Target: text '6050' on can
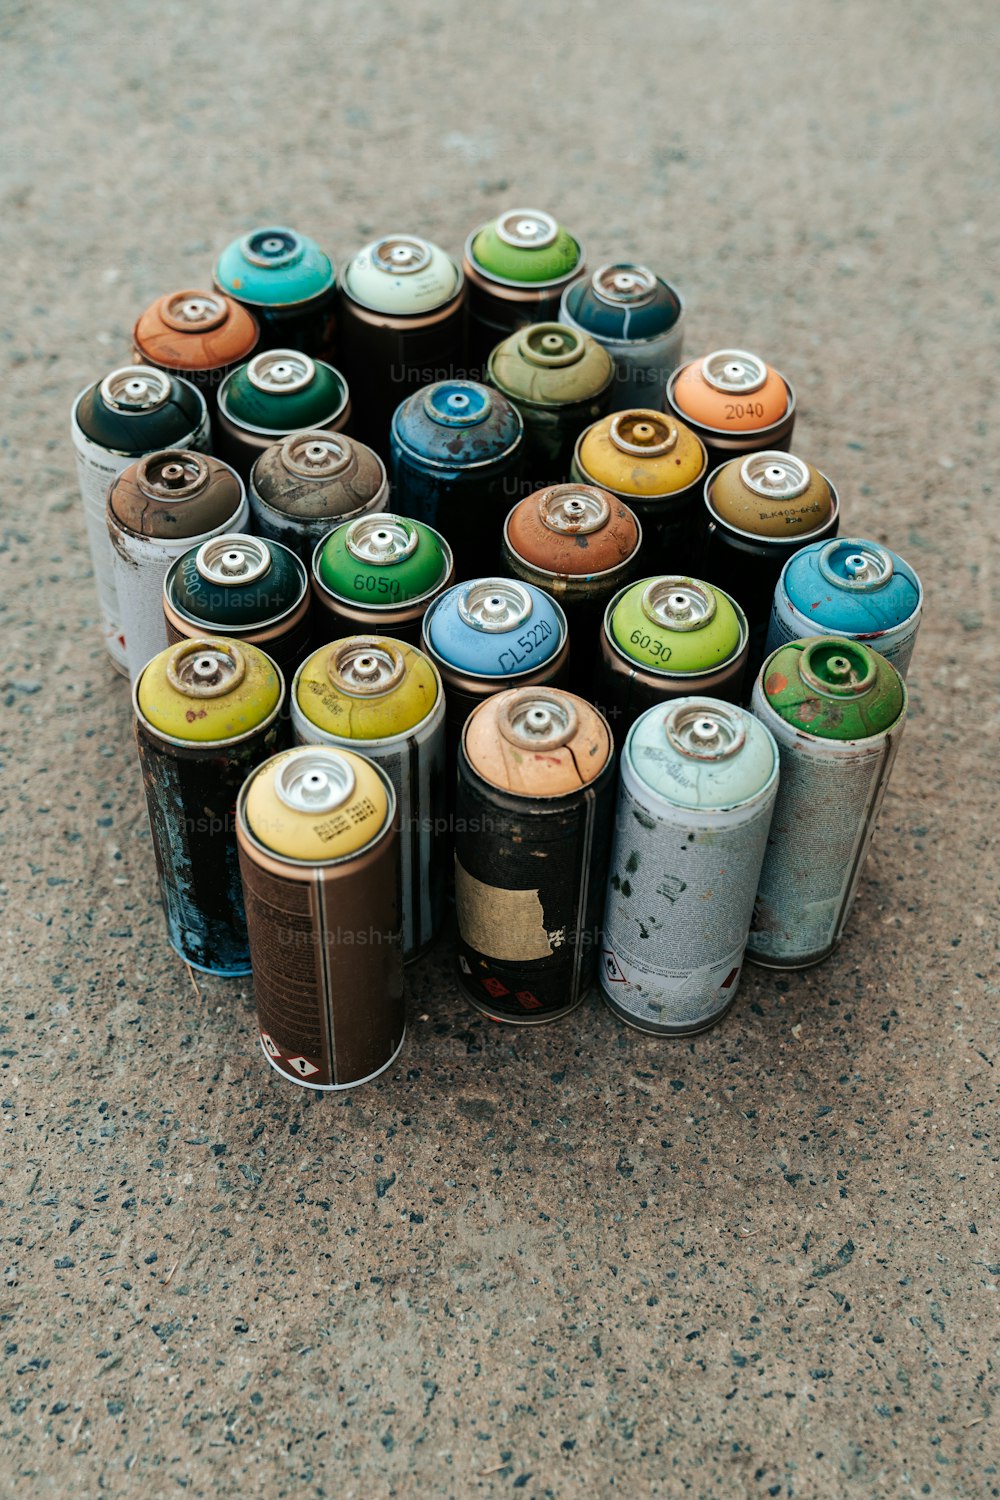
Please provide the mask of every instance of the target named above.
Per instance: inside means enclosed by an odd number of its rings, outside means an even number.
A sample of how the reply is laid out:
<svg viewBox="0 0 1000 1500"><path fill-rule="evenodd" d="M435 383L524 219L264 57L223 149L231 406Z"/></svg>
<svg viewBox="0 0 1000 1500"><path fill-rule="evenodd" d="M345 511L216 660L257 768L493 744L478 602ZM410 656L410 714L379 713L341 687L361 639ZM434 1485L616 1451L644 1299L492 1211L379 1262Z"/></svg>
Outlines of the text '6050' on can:
<svg viewBox="0 0 1000 1500"><path fill-rule="evenodd" d="M589 336L606 349L616 366L611 409L662 407L669 374L680 364L683 338L683 303L678 291L644 265L630 262L618 262L601 266L591 277L583 276L563 291L559 319Z"/></svg>
<svg viewBox="0 0 1000 1500"><path fill-rule="evenodd" d="M622 753L619 796L610 868L600 975L603 994L613 1013L640 1030L662 1035L683 1035L716 1023L735 998L778 782L778 751L769 730L742 709L712 698L690 697L646 711L632 727Z"/></svg>
<svg viewBox="0 0 1000 1500"><path fill-rule="evenodd" d="M363 516L337 527L317 546L313 560L313 590L318 620L329 635L358 632L387 634L416 646L420 644L423 619L428 607L454 582L454 569L451 551L443 537L431 527L397 515L382 513Z"/></svg>
<svg viewBox="0 0 1000 1500"><path fill-rule="evenodd" d="M263 451L295 432L321 430L337 433L348 426L351 404L346 381L334 367L293 349L276 349L262 352L231 372L218 389L217 446L223 455L245 479Z"/></svg>
<svg viewBox="0 0 1000 1500"><path fill-rule="evenodd" d="M234 471L217 459L189 451L168 450L149 455L123 471L109 486L105 518L114 553L114 572L125 637L128 669L133 683L149 659L168 645L163 607L163 584L172 561L193 547L227 531L242 532L250 516L243 484Z"/></svg>
<svg viewBox="0 0 1000 1500"><path fill-rule="evenodd" d="M265 449L253 464L247 493L256 533L290 547L309 568L316 545L336 524L363 513L383 511L388 503L389 486L383 462L372 449L345 434L305 430Z"/></svg>
<svg viewBox="0 0 1000 1500"><path fill-rule="evenodd" d="M765 653L769 655L788 641L816 635L835 635L863 641L890 661L905 679L921 617L922 589L917 573L901 558L878 543L862 539L841 537L834 541L819 542L798 551L785 564L774 595Z"/></svg>
<svg viewBox="0 0 1000 1500"><path fill-rule="evenodd" d="M259 327L251 312L218 291L183 290L167 294L150 305L135 322L132 337L136 357L145 363L170 373L182 375L201 389L213 407L216 389L230 369L249 358L259 342Z"/></svg>
<svg viewBox="0 0 1000 1500"><path fill-rule="evenodd" d="M248 923L261 1044L268 1061L282 1076L318 1090L342 1089L364 1083L389 1067L402 1048L405 1026L399 916L399 871L394 792L385 772L354 751L309 746L272 757L252 773L241 790L237 807L237 836Z"/></svg>
<svg viewBox="0 0 1000 1500"><path fill-rule="evenodd" d="M584 254L579 241L546 212L533 209L511 209L472 232L467 240L463 264L468 290L468 337L471 368L484 370L489 353L498 342L521 325L557 319L562 289L583 270Z"/></svg>
<svg viewBox="0 0 1000 1500"><path fill-rule="evenodd" d="M460 753L455 843L459 981L473 1005L494 1019L529 1024L553 1020L575 1009L594 980L614 797L614 755L610 732L602 716L581 698L543 686L503 692L482 703L467 723Z"/></svg>
<svg viewBox="0 0 1000 1500"><path fill-rule="evenodd" d="M307 574L301 560L286 547L246 534L226 533L187 551L171 565L164 582L163 606L169 641L219 633L248 642L267 652L287 677L291 676L307 651L310 639L310 599Z"/></svg>
<svg viewBox="0 0 1000 1500"><path fill-rule="evenodd" d="M233 812L238 791L251 768L281 746L280 710L285 688L280 674L268 657L252 646L219 637L180 642L155 656L134 686L134 725L169 940L185 962L208 972L231 975L249 973L250 958L237 856Z"/></svg>
<svg viewBox="0 0 1000 1500"><path fill-rule="evenodd" d="M87 387L74 401L71 418L71 433L77 460L78 478L106 648L117 671L128 673L128 661L115 575L114 550L108 533L106 513L108 487L112 480L138 458L170 447L208 451L211 446L208 414L204 398L191 384L148 366L129 366L113 371L101 381Z"/></svg>
<svg viewBox="0 0 1000 1500"><path fill-rule="evenodd" d="M314 241L284 226L261 227L230 243L217 260L213 278L216 288L252 311L261 326L262 348L288 347L315 355L331 354L335 325L336 274L332 261Z"/></svg>
<svg viewBox="0 0 1000 1500"><path fill-rule="evenodd" d="M753 690L752 711L774 734L780 753L780 786L746 955L755 962L775 968L799 968L821 961L834 950L849 916L904 723L906 707L906 687L894 666L859 642L835 637L819 637L782 646L766 661Z"/></svg>
<svg viewBox="0 0 1000 1500"><path fill-rule="evenodd" d="M355 635L320 648L301 665L292 686L292 725L297 742L356 749L382 768L391 780L397 800L400 846L403 961L414 959L431 943L443 919L445 884L443 836L446 826L444 695L438 670L422 652L403 642L385 637Z"/></svg>
<svg viewBox="0 0 1000 1500"><path fill-rule="evenodd" d="M765 449L783 449L790 443L795 419L795 396L787 380L755 354L739 349L717 350L674 371L667 385L667 408L694 430L707 448L711 467L732 458Z"/></svg>

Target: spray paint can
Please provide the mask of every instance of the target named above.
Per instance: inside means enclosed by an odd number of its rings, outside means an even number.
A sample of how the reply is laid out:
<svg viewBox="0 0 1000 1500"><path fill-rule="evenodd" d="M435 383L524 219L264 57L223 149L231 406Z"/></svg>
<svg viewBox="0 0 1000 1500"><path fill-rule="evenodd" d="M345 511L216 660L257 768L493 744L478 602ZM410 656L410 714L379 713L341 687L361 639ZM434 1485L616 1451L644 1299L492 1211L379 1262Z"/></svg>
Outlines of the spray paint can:
<svg viewBox="0 0 1000 1500"><path fill-rule="evenodd" d="M169 447L210 451L209 417L203 396L189 383L147 366L128 366L110 372L103 380L86 387L74 401L71 417L71 434L76 456L79 485L106 649L116 670L127 676L128 666L122 618L115 579L114 554L106 523L107 491L112 480L139 457Z"/></svg>
<svg viewBox="0 0 1000 1500"><path fill-rule="evenodd" d="M468 334L470 365L474 370L484 370L490 352L501 339L523 325L557 319L562 289L584 269L584 253L580 242L545 211L513 208L472 232L466 243L463 267L468 288Z"/></svg>
<svg viewBox="0 0 1000 1500"><path fill-rule="evenodd" d="M643 529L642 566L674 572L696 567L700 553L702 489L708 462L703 444L685 425L657 411L637 408L618 412L592 425L579 435L572 466L573 479L605 488L629 505L640 521Z"/></svg>
<svg viewBox="0 0 1000 1500"><path fill-rule="evenodd" d="M462 373L464 337L464 282L461 270L442 248L415 236L394 233L366 245L349 264L341 285L340 352L354 398L357 427L363 439L384 451L394 410L404 398L422 386Z"/></svg>
<svg viewBox="0 0 1000 1500"><path fill-rule="evenodd" d="M246 480L254 463L265 450L294 432L314 431L341 432L348 424L352 405L345 380L335 368L303 353L287 348L264 351L234 370L224 380L218 390L217 434L219 450Z"/></svg>
<svg viewBox="0 0 1000 1500"><path fill-rule="evenodd" d="M813 544L796 552L785 564L774 595L765 653L769 656L786 642L815 635L834 635L862 641L890 661L905 679L922 613L922 588L917 574L904 560L879 543L857 538L842 538Z"/></svg>
<svg viewBox="0 0 1000 1500"><path fill-rule="evenodd" d="M253 765L282 746L280 711L285 690L281 674L265 654L248 644L222 638L183 641L159 653L144 668L133 689L134 726L169 941L185 962L207 972L231 976L250 972L250 957L237 856L233 811L240 787Z"/></svg>
<svg viewBox="0 0 1000 1500"><path fill-rule="evenodd" d="M125 639L128 671L133 683L147 662L168 644L163 607L163 584L172 561L193 547L227 532L243 532L250 515L243 485L237 474L220 460L190 451L167 450L149 455L126 469L113 480L107 493L106 526L113 548L114 574Z"/></svg>
<svg viewBox="0 0 1000 1500"><path fill-rule="evenodd" d="M607 350L616 367L611 409L662 408L669 374L680 364L683 340L684 305L677 290L644 265L634 262L617 262L603 265L589 277L582 277L563 290L559 320L590 336Z"/></svg>
<svg viewBox="0 0 1000 1500"><path fill-rule="evenodd" d="M199 388L213 409L217 387L232 368L250 358L259 342L260 330L256 320L248 310L219 292L186 289L170 293L156 300L139 316L133 328L132 341L136 358L145 364L184 377Z"/></svg>
<svg viewBox="0 0 1000 1500"><path fill-rule="evenodd" d="M425 610L455 581L452 553L442 535L429 526L390 513L363 515L334 529L316 546L312 568L313 592L318 625L327 634L385 634L419 647Z"/></svg>
<svg viewBox="0 0 1000 1500"><path fill-rule="evenodd" d="M285 676L290 678L308 650L310 639L310 599L307 573L301 560L286 547L247 534L227 533L189 549L173 562L164 580L163 606L169 642L217 634L248 642L267 652Z"/></svg>
<svg viewBox="0 0 1000 1500"><path fill-rule="evenodd" d="M614 753L610 730L600 714L579 697L547 687L529 687L496 694L478 707L466 725L460 754L456 813L455 868L459 983L472 1004L491 1018L521 1024L538 1024L565 1016L579 1005L595 977L614 800Z"/></svg>
<svg viewBox="0 0 1000 1500"><path fill-rule="evenodd" d="M365 513L383 511L388 504L389 490L385 467L375 451L343 433L304 430L264 450L251 468L248 496L256 533L290 547L309 568L317 544L334 525Z"/></svg>
<svg viewBox="0 0 1000 1500"><path fill-rule="evenodd" d="M523 425L519 413L503 395L473 381L455 380L436 383L412 395L397 408L392 421L391 462L393 501L398 511L442 530L451 545L458 575L474 576L499 557L499 540L504 519L514 500L520 498L523 463ZM484 537L496 539L484 547Z"/></svg>
<svg viewBox="0 0 1000 1500"><path fill-rule="evenodd" d="M393 785L398 811L403 962L418 957L431 943L443 921L445 894L445 846L446 817L444 695L438 671L422 652L403 642L386 637L355 635L318 649L300 666L290 693L292 726L297 743L327 745L356 750L381 767Z"/></svg>
<svg viewBox="0 0 1000 1500"><path fill-rule="evenodd" d="M608 352L585 334L558 322L532 324L515 332L493 349L487 363L488 381L518 409L525 427L525 469L533 488L567 479L575 445L581 430L610 410L615 368Z"/></svg>
<svg viewBox="0 0 1000 1500"><path fill-rule="evenodd" d="M246 907L261 1044L266 1058L281 1076L316 1090L340 1090L369 1081L391 1065L404 1043L405 1021L399 915L399 865L393 789L385 773L362 755L325 746L305 746L271 757L251 773L240 792L237 808L237 838Z"/></svg>
<svg viewBox="0 0 1000 1500"><path fill-rule="evenodd" d="M738 604L722 589L686 576L663 575L642 580L617 592L606 610L593 698L612 724L619 745L640 714L665 701L697 694L737 702L742 694L748 649L747 621Z"/></svg>
<svg viewBox="0 0 1000 1500"><path fill-rule="evenodd" d="M720 349L682 366L669 377L667 388L666 407L697 434L708 450L710 467L759 450L785 449L790 444L795 418L795 395L787 379L752 352L735 349Z"/></svg>
<svg viewBox="0 0 1000 1500"><path fill-rule="evenodd" d="M907 701L905 684L893 665L859 641L833 637L818 637L781 646L765 663L753 689L752 711L774 734L780 754L780 786L759 885L746 957L772 968L799 968L820 962L835 949L850 914L903 727Z"/></svg>
<svg viewBox="0 0 1000 1500"><path fill-rule="evenodd" d="M261 327L261 348L291 348L313 356L331 356L335 331L336 276L332 261L313 240L284 226L264 226L230 243L218 258L212 278L217 289L249 309Z"/></svg>
<svg viewBox="0 0 1000 1500"><path fill-rule="evenodd" d="M606 1004L621 1019L642 1031L660 1035L683 1035L702 1030L717 1022L735 999L778 783L778 750L770 732L745 710L709 697L689 697L645 711L631 728L621 758L620 783L606 904L600 981Z"/></svg>

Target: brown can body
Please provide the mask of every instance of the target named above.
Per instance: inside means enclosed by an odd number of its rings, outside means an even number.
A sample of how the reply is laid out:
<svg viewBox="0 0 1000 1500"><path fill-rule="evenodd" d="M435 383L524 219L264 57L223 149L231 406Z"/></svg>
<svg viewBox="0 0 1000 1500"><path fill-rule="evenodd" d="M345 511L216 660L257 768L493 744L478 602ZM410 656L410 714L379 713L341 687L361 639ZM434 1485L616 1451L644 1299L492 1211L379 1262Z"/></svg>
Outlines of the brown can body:
<svg viewBox="0 0 1000 1500"><path fill-rule="evenodd" d="M136 357L144 363L185 378L200 388L208 399L214 401L214 392L230 369L249 358L258 346L261 331L256 320L246 308L216 290L206 291L186 289L164 295L142 312L133 327L132 340Z"/></svg>
<svg viewBox="0 0 1000 1500"><path fill-rule="evenodd" d="M351 387L354 405L354 428L358 436L381 452L388 451L388 438L392 416L397 406L418 388L463 371L465 285L460 279L458 292L449 302L430 312L405 316L393 316L367 308L341 290L341 358Z"/></svg>

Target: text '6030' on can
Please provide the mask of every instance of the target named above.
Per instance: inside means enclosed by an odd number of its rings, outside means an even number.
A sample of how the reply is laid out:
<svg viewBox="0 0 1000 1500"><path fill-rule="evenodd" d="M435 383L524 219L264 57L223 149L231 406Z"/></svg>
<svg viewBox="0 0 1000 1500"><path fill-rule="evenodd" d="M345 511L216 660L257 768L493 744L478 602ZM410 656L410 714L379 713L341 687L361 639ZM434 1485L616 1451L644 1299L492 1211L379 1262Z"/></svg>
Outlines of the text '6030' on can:
<svg viewBox="0 0 1000 1500"><path fill-rule="evenodd" d="M133 347L138 360L167 372L181 375L200 388L213 407L216 389L230 369L248 359L254 352L259 340L259 326L250 311L221 293L187 289L166 294L148 307L137 319L132 332Z"/></svg>
<svg viewBox="0 0 1000 1500"><path fill-rule="evenodd" d="M109 484L139 457L167 448L208 451L211 446L208 414L203 396L190 384L149 366L128 366L111 372L101 381L87 387L74 401L71 418L71 433L77 460L78 478L106 648L117 671L128 674L128 662L121 610L118 599L113 548L105 519Z"/></svg>
<svg viewBox="0 0 1000 1500"><path fill-rule="evenodd" d="M237 806L237 835L251 949L261 1045L268 1060L280 1075L317 1090L342 1089L364 1083L389 1067L402 1047L405 1029L399 914L399 869L394 794L388 776L372 762L351 751L309 745L271 757L244 782Z"/></svg>
<svg viewBox="0 0 1000 1500"><path fill-rule="evenodd" d="M364 516L339 526L317 545L313 559L313 589L318 622L328 635L360 632L386 634L419 646L423 619L428 608L455 580L451 550L442 536L433 528L401 516L385 513Z"/></svg>
<svg viewBox="0 0 1000 1500"><path fill-rule="evenodd" d="M348 425L351 406L347 383L334 367L293 349L275 349L262 352L230 373L218 389L217 449L246 479L261 453L294 432L320 430L338 433Z"/></svg>
<svg viewBox="0 0 1000 1500"><path fill-rule="evenodd" d="M356 749L382 768L391 780L397 800L400 844L403 957L409 962L427 948L440 926L444 910L445 874L443 838L446 826L444 695L438 670L422 652L404 642L381 636L352 636L320 648L301 665L292 686L292 726L297 742Z"/></svg>
<svg viewBox="0 0 1000 1500"><path fill-rule="evenodd" d="M265 449L253 464L247 492L256 533L290 547L309 568L316 545L336 525L363 513L383 511L388 503L389 488L384 463L372 449L345 434L305 430Z"/></svg>
<svg viewBox="0 0 1000 1500"><path fill-rule="evenodd" d="M336 277L333 263L316 242L286 226L265 226L231 242L218 258L213 277L215 287L252 311L261 326L261 348L289 347L315 356L331 353L335 326Z"/></svg>
<svg viewBox="0 0 1000 1500"><path fill-rule="evenodd" d="M219 637L180 642L157 655L146 667L133 690L134 725L169 941L185 962L208 972L226 975L249 973L250 958L237 857L233 812L238 791L251 768L281 746L280 710L285 690L281 675L266 655L252 646Z"/></svg>
<svg viewBox="0 0 1000 1500"><path fill-rule="evenodd" d="M835 637L819 637L782 646L765 663L754 687L751 710L774 734L780 753L780 784L746 955L755 962L774 968L802 968L826 958L838 943L851 910L904 723L906 707L906 685L892 664L859 642Z"/></svg>
<svg viewBox="0 0 1000 1500"><path fill-rule="evenodd" d="M787 380L755 354L739 349L722 349L682 366L671 375L667 389L667 408L695 432L708 449L710 467L739 456L765 449L784 449L790 444L795 418L795 396Z"/></svg>
<svg viewBox="0 0 1000 1500"><path fill-rule="evenodd" d="M467 723L460 753L455 841L459 981L472 1003L491 1018L525 1024L554 1020L574 1009L583 998L595 975L614 797L614 757L610 731L602 716L580 697L540 686L499 693L480 705Z"/></svg>
<svg viewBox="0 0 1000 1500"><path fill-rule="evenodd" d="M573 282L561 295L560 320L588 335L605 348L616 366L611 409L662 408L668 377L680 362L683 339L683 303L678 291L644 265L631 262L614 262L601 267L590 277L585 276Z"/></svg>
<svg viewBox="0 0 1000 1500"><path fill-rule="evenodd" d="M705 1029L719 1019L735 998L778 782L778 751L769 730L741 708L710 698L690 697L646 711L633 725L622 753L619 796L610 868L600 975L604 997L615 1015L641 1030L662 1035L680 1035Z"/></svg>
<svg viewBox="0 0 1000 1500"><path fill-rule="evenodd" d="M583 270L584 254L580 242L548 213L534 209L511 209L472 232L467 240L463 264L468 290L468 337L471 368L484 370L489 353L498 342L520 326L557 319L562 289Z"/></svg>

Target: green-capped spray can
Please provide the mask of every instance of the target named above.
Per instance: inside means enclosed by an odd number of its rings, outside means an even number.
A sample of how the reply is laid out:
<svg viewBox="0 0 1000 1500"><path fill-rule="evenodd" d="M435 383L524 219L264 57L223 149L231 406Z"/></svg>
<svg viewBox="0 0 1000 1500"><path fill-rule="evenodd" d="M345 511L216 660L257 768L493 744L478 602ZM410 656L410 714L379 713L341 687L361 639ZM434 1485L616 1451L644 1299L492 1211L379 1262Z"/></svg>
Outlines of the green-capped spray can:
<svg viewBox="0 0 1000 1500"><path fill-rule="evenodd" d="M316 545L312 561L312 581L318 629L329 635L351 633L386 634L415 646L420 644L423 617L430 605L454 583L454 566L451 551L443 536L430 526L388 512L358 517L335 528Z"/></svg>
<svg viewBox="0 0 1000 1500"><path fill-rule="evenodd" d="M291 348L265 350L231 372L219 387L217 418L217 445L221 454L246 480L253 465L263 451L292 433L318 430L340 433L349 423L351 404L347 385L342 375L332 366Z"/></svg>
<svg viewBox="0 0 1000 1500"><path fill-rule="evenodd" d="M317 544L335 525L364 513L384 511L388 503L389 487L384 463L372 449L345 434L303 430L264 450L253 465L247 493L256 533L290 547L309 568Z"/></svg>
<svg viewBox="0 0 1000 1500"><path fill-rule="evenodd" d="M615 366L606 351L586 334L560 323L535 323L515 332L493 349L488 360L488 379L520 412L525 428L525 471L530 491L568 479L575 445L582 430L610 410Z"/></svg>
<svg viewBox="0 0 1000 1500"><path fill-rule="evenodd" d="M316 356L332 354L335 325L336 276L333 262L315 241L287 226L262 226L231 242L221 253L215 267L213 280L216 288L244 306L254 315L261 327L261 348L289 347Z"/></svg>
<svg viewBox="0 0 1000 1500"><path fill-rule="evenodd" d="M499 341L522 325L558 319L562 290L584 269L584 254L580 241L546 212L535 209L511 209L471 232L466 243L463 267L468 288L468 338L471 369L484 371L490 351Z"/></svg>

